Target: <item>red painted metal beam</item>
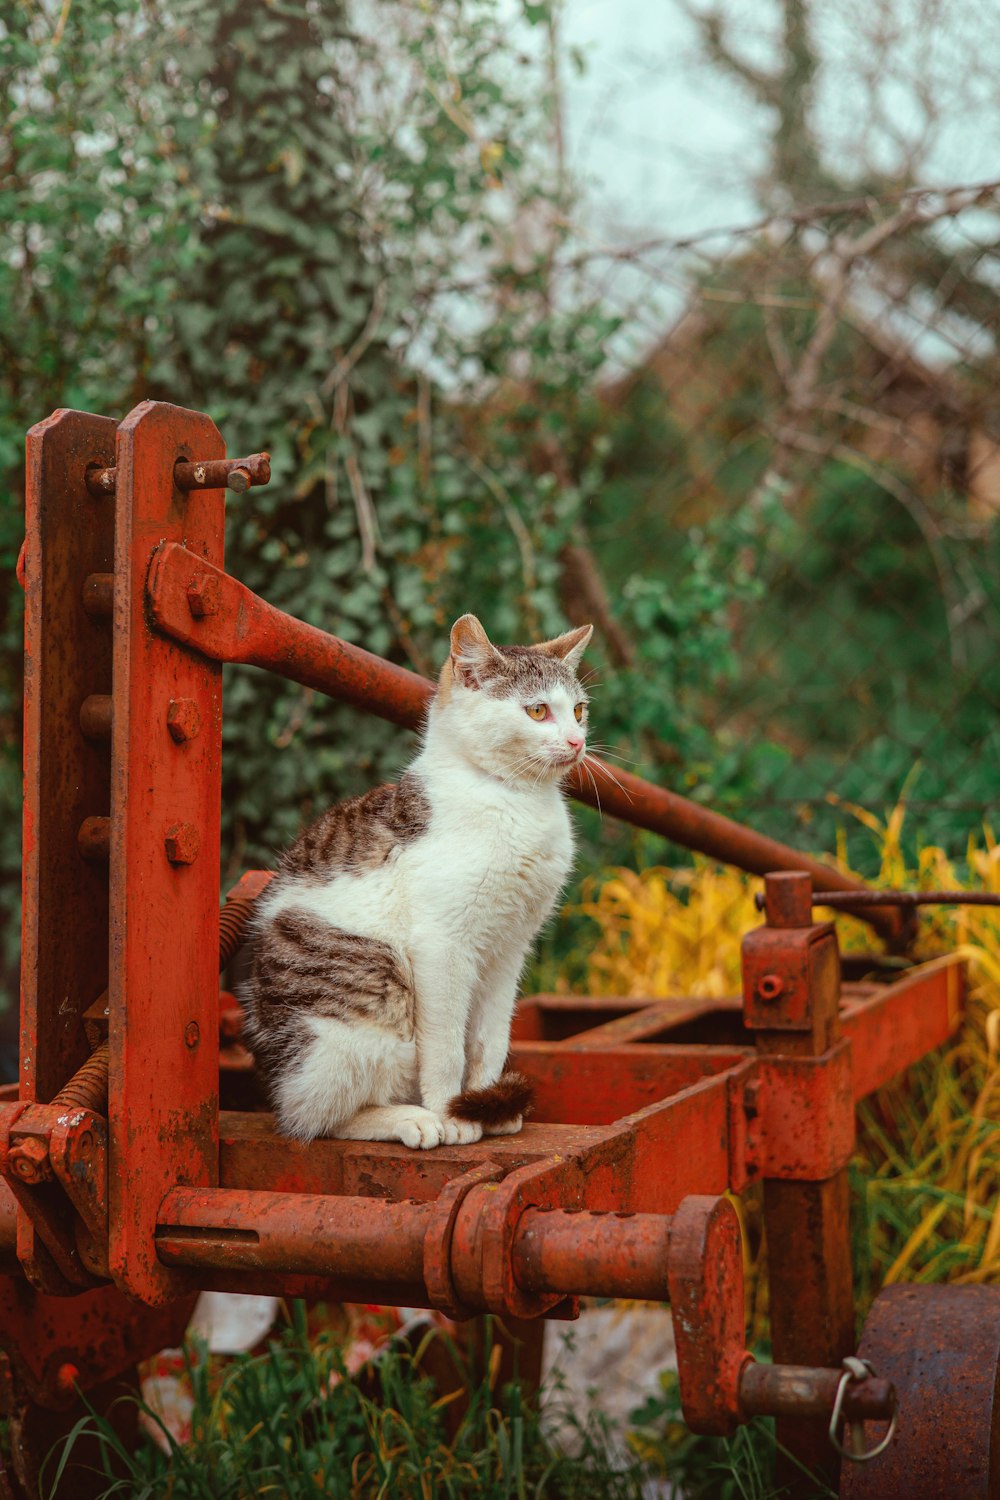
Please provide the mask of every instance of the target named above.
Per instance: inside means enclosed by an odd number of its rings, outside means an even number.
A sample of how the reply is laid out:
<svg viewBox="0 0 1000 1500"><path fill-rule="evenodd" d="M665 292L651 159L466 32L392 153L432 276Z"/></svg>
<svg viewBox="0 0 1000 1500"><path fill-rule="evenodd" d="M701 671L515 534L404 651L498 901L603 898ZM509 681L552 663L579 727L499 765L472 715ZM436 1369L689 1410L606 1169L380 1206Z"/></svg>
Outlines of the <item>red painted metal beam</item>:
<svg viewBox="0 0 1000 1500"><path fill-rule="evenodd" d="M434 689L429 680L307 624L270 605L237 580L176 543L167 543L154 556L149 575L149 600L153 619L163 632L217 660L259 666L408 728L419 726ZM865 890L863 884L778 842L620 769L613 772L597 761L599 792L579 773L569 784L574 797L633 825L656 832L677 843L758 875L782 869L808 872L827 889L847 892ZM895 909L876 908L857 913L892 941L904 934L904 923ZM193 593L200 602L192 609Z"/></svg>
<svg viewBox="0 0 1000 1500"><path fill-rule="evenodd" d="M950 958L936 962L860 1001L849 1001L841 1010L843 1034L852 1039L853 1093L856 1101L873 1092L929 1052L945 1044L956 1032L964 1015L965 967L959 958Z"/></svg>

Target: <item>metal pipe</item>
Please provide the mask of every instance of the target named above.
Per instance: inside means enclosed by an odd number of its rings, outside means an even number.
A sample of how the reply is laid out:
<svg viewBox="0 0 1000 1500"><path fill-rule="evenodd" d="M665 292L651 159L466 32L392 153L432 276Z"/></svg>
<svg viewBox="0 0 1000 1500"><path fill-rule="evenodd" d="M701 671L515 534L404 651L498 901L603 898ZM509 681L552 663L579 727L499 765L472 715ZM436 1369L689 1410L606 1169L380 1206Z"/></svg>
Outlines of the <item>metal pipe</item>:
<svg viewBox="0 0 1000 1500"><path fill-rule="evenodd" d="M605 1296L660 1301L667 1299L667 1263L672 1219L668 1215L607 1213L530 1208L523 1213L515 1233L512 1256L515 1280L522 1289L529 1292Z"/></svg>
<svg viewBox="0 0 1000 1500"><path fill-rule="evenodd" d="M383 1284L423 1286L423 1243L433 1203L397 1202L373 1198L177 1187L165 1196L158 1215L156 1246L159 1259L167 1265L226 1270L255 1270L363 1280Z"/></svg>
<svg viewBox="0 0 1000 1500"><path fill-rule="evenodd" d="M237 580L176 544L165 544L153 559L149 581L150 606L159 629L215 660L258 666L407 728L417 728L424 719L435 685L417 674L292 617L263 600ZM802 870L827 887L849 893L867 891L868 887L795 850L627 772L609 769L595 757L589 758L598 780L596 789L581 770L567 783L573 797L635 826L648 829L686 847L759 875L778 870ZM211 575L219 586L219 608L203 618L192 618L187 594L192 577ZM858 914L890 940L897 943L907 930L898 910L877 907Z"/></svg>
<svg viewBox="0 0 1000 1500"><path fill-rule="evenodd" d="M829 1418L843 1373L843 1369L807 1367L748 1362L740 1373L739 1400L742 1414L746 1419L757 1415ZM895 1389L889 1380L874 1376L848 1384L845 1390L842 1411L846 1420L889 1420L896 1408Z"/></svg>

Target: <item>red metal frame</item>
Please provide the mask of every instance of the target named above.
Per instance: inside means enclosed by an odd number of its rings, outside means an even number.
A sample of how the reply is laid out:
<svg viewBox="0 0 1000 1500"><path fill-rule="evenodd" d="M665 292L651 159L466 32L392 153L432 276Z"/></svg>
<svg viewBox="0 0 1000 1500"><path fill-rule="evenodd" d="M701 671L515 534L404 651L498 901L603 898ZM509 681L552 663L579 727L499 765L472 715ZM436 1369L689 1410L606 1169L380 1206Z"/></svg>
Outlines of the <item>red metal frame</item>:
<svg viewBox="0 0 1000 1500"><path fill-rule="evenodd" d="M219 1107L220 1061L223 1103L249 1100L253 1088L231 998L220 1003L217 978L267 872L247 874L218 916L221 662L254 662L407 726L418 722L432 687L421 678L279 612L222 571L223 489L206 485L262 481L267 456L219 464L223 442L207 417L146 402L119 425L64 411L30 433L26 572L25 933L20 1096L0 1105L0 1256L37 1288L38 1301L0 1333L31 1400L57 1402L51 1359L84 1341L88 1307L110 1312L133 1298L128 1355L153 1348L199 1286L438 1306L459 1317L484 1308L515 1319L573 1315L581 1294L658 1298L673 1302L684 1412L697 1431L724 1431L757 1410L781 1413L795 1451L823 1467L817 1413L830 1407L839 1358L853 1347L853 1307L847 1261L846 1164L854 1142L854 1102L950 1036L962 1015L962 966L948 962L889 983L841 987L835 928L812 920L811 881L851 894L864 886L634 777L601 795L606 810L754 871L799 871L767 879L767 922L744 941L744 997L723 1003L536 997L519 1007L511 1055L536 1086L536 1112L520 1135L414 1154L396 1145L324 1140L305 1147L276 1137L269 1114ZM762 1181L771 1257L776 1368L762 1373L746 1352L739 1220L725 1196ZM107 1378L126 1358L118 1344L76 1362L84 1385ZM869 906L863 916L898 946L907 933L898 911ZM862 1382L847 1405L870 1416L887 1411L888 1393ZM16 1279L0 1284L0 1299L21 1297Z"/></svg>

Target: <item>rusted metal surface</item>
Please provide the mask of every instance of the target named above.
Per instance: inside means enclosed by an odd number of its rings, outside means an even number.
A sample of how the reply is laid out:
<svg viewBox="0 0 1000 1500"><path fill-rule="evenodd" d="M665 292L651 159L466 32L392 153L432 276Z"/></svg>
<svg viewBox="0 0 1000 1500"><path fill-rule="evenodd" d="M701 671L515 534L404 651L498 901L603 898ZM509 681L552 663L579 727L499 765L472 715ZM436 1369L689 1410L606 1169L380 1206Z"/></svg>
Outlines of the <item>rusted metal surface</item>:
<svg viewBox="0 0 1000 1500"><path fill-rule="evenodd" d="M109 575L113 562L114 510L89 496L84 479L89 463L106 463L114 457L115 422L89 413L58 411L28 432L24 562L24 797L22 827L22 938L19 1096L24 1101L48 1101L88 1055L81 1016L107 982L108 875L106 862L81 859L76 838L86 820L108 814L109 770L106 748L83 738L78 721L79 703L90 694L109 695L112 683L112 643L106 616L94 618L84 605L87 579ZM35 1282L61 1291L67 1286L27 1215L21 1213L16 1233L21 1264Z"/></svg>
<svg viewBox="0 0 1000 1500"><path fill-rule="evenodd" d="M246 873L228 893L220 914L219 925L219 969L224 970L236 953L244 938L247 924L252 913L254 902L272 878L272 873L267 871L251 871Z"/></svg>
<svg viewBox="0 0 1000 1500"><path fill-rule="evenodd" d="M221 670L148 629L145 584L151 555L164 540L184 540L205 563L222 564L225 493L215 488L184 495L174 483L176 461L221 459L225 446L209 418L162 403L146 402L120 424L117 441L114 656L116 690L112 744L111 965L109 989L110 1095L114 1103L109 1115L110 1269L121 1290L152 1304L185 1291L189 1279L158 1261L153 1241L157 1211L165 1194L178 1183L209 1186L217 1177L218 894L221 743ZM202 729L195 739L179 745L168 731L169 704L183 697L195 704ZM199 1027L200 1043L192 1047L187 1039L192 1021Z"/></svg>
<svg viewBox="0 0 1000 1500"><path fill-rule="evenodd" d="M185 547L167 542L157 553L150 572L149 588L151 612L161 630L216 660L260 666L411 729L420 725L434 687L425 678L284 614L220 569L207 568ZM569 785L574 796L595 807L599 802L605 813L753 873L795 869L806 871L829 888L850 892L866 888L823 864L619 768L603 775L597 762L599 793L581 772ZM898 939L904 928L897 911L875 908L863 916L891 939ZM200 594L211 584L215 608L203 616L192 616L188 591L194 585Z"/></svg>
<svg viewBox="0 0 1000 1500"><path fill-rule="evenodd" d="M854 1314L846 1158L854 1128L851 1073L837 1075L830 1069L835 1085L822 1103L818 1127L810 1139L808 1114L792 1114L815 1161L790 1138L797 1171L784 1175L768 1161L764 1173L764 1214L768 1251L769 1312L775 1364L837 1367L854 1349ZM839 1034L840 970L836 938L829 924L800 925L802 917L811 913L805 881L792 874L765 883L769 920L773 909L779 925L748 933L743 944L745 1020L756 1032L758 1054L765 1067L778 1072L779 1088L762 1089L762 1120L776 1128L793 1094L803 1089L811 1067L838 1054L850 1059ZM805 1476L832 1477L837 1464L823 1419L778 1417L778 1477L793 1496L812 1495L815 1483ZM773 1000L760 993L764 975L779 981Z"/></svg>
<svg viewBox="0 0 1000 1500"><path fill-rule="evenodd" d="M772 866L772 872L766 874L763 896L763 908L766 912L768 927L775 929L802 928L812 925L812 881L805 878L801 872Z"/></svg>
<svg viewBox="0 0 1000 1500"><path fill-rule="evenodd" d="M780 1177L787 1180L815 1180L831 1176L848 1162L855 1144L854 1099L850 1043L846 1038L815 1058L761 1054L758 1060L756 1101L760 1122L760 1143L759 1172L766 1177Z"/></svg>
<svg viewBox="0 0 1000 1500"><path fill-rule="evenodd" d="M84 1392L110 1375L120 1373L155 1350L180 1344L195 1302L192 1296L157 1309L149 1309L128 1300L114 1287L106 1286L68 1298L47 1296L30 1289L20 1277L0 1277L0 1343L11 1362L20 1397L57 1411L71 1404L74 1394L59 1377L62 1367L71 1362L78 1370L77 1383Z"/></svg>
<svg viewBox="0 0 1000 1500"><path fill-rule="evenodd" d="M691 1196L680 1205L672 1224L669 1263L669 1288L684 1416L694 1431L702 1433L727 1433L740 1421L740 1374L750 1358L745 1346L745 1318L742 1246L737 1214L727 1199Z"/></svg>
<svg viewBox="0 0 1000 1500"><path fill-rule="evenodd" d="M739 1386L739 1401L742 1415L748 1418L756 1416L803 1416L824 1417L828 1422L842 1375L842 1370L765 1364L754 1361L746 1364L742 1369ZM842 1408L845 1418L850 1421L871 1420L888 1421L896 1409L897 1401L895 1390L890 1379L872 1377L854 1382L847 1387Z"/></svg>
<svg viewBox="0 0 1000 1500"><path fill-rule="evenodd" d="M208 1266L222 1269L243 1268L372 1281L422 1285L423 1240L430 1212L429 1205L407 1201L393 1202L377 1198L176 1188L169 1193L161 1206L156 1238L157 1253L165 1263L177 1266Z"/></svg>
<svg viewBox="0 0 1000 1500"><path fill-rule="evenodd" d="M82 1109L104 1114L107 1104L109 1060L109 1044L106 1040L98 1044L91 1055L57 1094L53 1101L53 1109L58 1110Z"/></svg>
<svg viewBox="0 0 1000 1500"><path fill-rule="evenodd" d="M744 1017L748 1026L769 1032L809 1032L814 1024L810 996L817 986L834 987L839 995L839 954L832 924L819 924L784 929L767 926L748 933L743 944Z"/></svg>
<svg viewBox="0 0 1000 1500"><path fill-rule="evenodd" d="M512 1245L515 1278L522 1289L531 1292L561 1292L567 1295L590 1295L662 1301L667 1297L666 1275L673 1217L657 1214L602 1213L528 1208L519 1220ZM614 1292L607 1290L613 1280Z"/></svg>
<svg viewBox="0 0 1000 1500"><path fill-rule="evenodd" d="M99 621L109 619L113 611L114 603L114 575L109 572L89 573L84 580L81 601L84 612L92 619Z"/></svg>
<svg viewBox="0 0 1000 1500"><path fill-rule="evenodd" d="M79 828L77 835L77 848L82 859L89 863L106 865L110 855L110 836L111 828L110 819L106 816L95 816L84 819Z"/></svg>
<svg viewBox="0 0 1000 1500"><path fill-rule="evenodd" d="M106 748L87 741L79 730L80 703L91 694L110 695L112 680L112 643L108 627L89 618L81 601L87 576L111 572L114 537L114 510L89 495L84 478L89 464L113 461L116 428L112 419L60 410L28 433L26 502L22 998L20 1094L25 1100L50 1100L88 1054L79 1018L107 983L108 868L79 858L76 839L85 820L109 814L110 772Z"/></svg>
<svg viewBox="0 0 1000 1500"><path fill-rule="evenodd" d="M852 909L858 907L876 906L882 904L907 908L936 905L1000 906L1000 894L984 892L952 891L941 890L916 892L879 889L850 896L840 891L822 890L814 891L811 898L813 906L824 906L834 909ZM765 910L766 898L759 894L754 898L758 910Z"/></svg>
<svg viewBox="0 0 1000 1500"><path fill-rule="evenodd" d="M898 1495L913 1500L982 1500L1000 1495L1000 1288L989 1286L919 1286L891 1286L877 1296L861 1338L859 1353L896 1386L899 1408L896 1432L886 1452L864 1465L843 1464L840 1494L847 1500L879 1500ZM866 1423L866 1447L885 1432L885 1423Z"/></svg>
<svg viewBox="0 0 1000 1500"><path fill-rule="evenodd" d="M881 1087L922 1056L950 1040L962 1022L965 999L965 968L958 958L936 962L877 990L870 998L846 1001L840 1016L844 1033L852 1042L853 1095L857 1101Z"/></svg>
<svg viewBox="0 0 1000 1500"><path fill-rule="evenodd" d="M106 741L110 739L112 723L112 699L110 694L91 694L81 703L79 719L81 731L86 738L96 741Z"/></svg>

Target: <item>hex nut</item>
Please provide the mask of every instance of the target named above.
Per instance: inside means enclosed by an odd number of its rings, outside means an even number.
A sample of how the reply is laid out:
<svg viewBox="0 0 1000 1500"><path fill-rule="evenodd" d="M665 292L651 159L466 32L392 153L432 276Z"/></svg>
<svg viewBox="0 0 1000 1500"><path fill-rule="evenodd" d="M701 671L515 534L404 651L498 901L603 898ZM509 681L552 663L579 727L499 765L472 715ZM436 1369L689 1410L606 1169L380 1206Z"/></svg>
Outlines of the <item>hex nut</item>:
<svg viewBox="0 0 1000 1500"><path fill-rule="evenodd" d="M169 828L165 834L164 847L168 860L174 865L190 865L195 861L200 849L200 840L197 829L189 823L178 823Z"/></svg>
<svg viewBox="0 0 1000 1500"><path fill-rule="evenodd" d="M51 1178L51 1169L47 1144L36 1137L28 1137L11 1150L9 1159L12 1170L19 1179L27 1183L34 1183Z"/></svg>
<svg viewBox="0 0 1000 1500"><path fill-rule="evenodd" d="M167 712L167 728L174 741L179 744L192 740L199 734L201 726L201 717L197 703L192 698L178 698L170 700Z"/></svg>
<svg viewBox="0 0 1000 1500"><path fill-rule="evenodd" d="M190 612L196 619L217 614L221 608L221 590L218 577L206 572L197 575L188 583L186 591Z"/></svg>

